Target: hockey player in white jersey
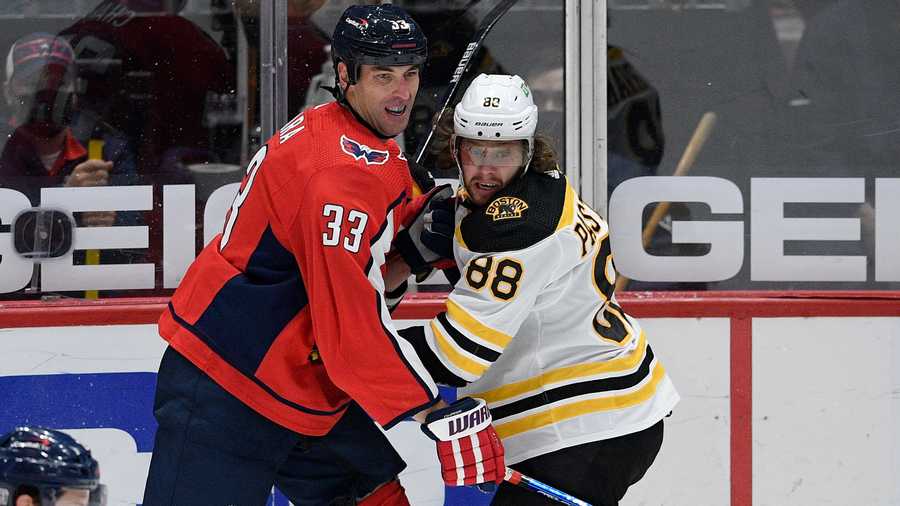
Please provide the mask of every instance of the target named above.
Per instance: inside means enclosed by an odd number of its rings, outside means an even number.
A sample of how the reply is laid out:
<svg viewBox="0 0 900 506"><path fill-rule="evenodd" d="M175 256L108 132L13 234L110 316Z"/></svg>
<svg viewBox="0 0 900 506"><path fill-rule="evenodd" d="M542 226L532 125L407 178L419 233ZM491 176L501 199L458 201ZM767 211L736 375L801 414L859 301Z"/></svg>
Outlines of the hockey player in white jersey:
<svg viewBox="0 0 900 506"><path fill-rule="evenodd" d="M471 84L453 113L452 155L460 169L462 185L455 201L455 225L452 253L462 275L446 301L446 310L425 326L408 329L403 335L414 343L436 381L460 387L460 395L486 399L510 467L596 505L615 505L644 474L661 448L664 419L680 398L638 322L617 305L614 294L615 276L607 223L579 198L560 171L552 147L535 133L539 113L526 84L519 76L481 74ZM543 496L503 483L492 504L509 505L550 504Z"/></svg>

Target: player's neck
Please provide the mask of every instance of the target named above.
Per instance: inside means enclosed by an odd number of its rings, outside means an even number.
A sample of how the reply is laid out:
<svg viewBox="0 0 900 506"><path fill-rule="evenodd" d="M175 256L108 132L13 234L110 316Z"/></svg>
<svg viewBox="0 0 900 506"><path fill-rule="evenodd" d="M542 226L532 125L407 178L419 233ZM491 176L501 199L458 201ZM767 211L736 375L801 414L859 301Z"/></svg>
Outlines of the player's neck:
<svg viewBox="0 0 900 506"><path fill-rule="evenodd" d="M386 141L395 137L396 136L387 136L378 130L359 114L346 97L346 94L343 95L343 100L339 101L340 104L351 112L356 120L370 131L377 137Z"/></svg>

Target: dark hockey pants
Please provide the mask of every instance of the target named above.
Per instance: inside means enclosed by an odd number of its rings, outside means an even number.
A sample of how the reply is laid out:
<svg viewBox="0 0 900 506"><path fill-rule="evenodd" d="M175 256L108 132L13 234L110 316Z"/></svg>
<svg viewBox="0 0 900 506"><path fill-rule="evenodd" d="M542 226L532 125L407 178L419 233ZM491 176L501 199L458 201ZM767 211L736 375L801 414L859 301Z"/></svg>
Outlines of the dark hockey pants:
<svg viewBox="0 0 900 506"><path fill-rule="evenodd" d="M369 494L379 486L394 479L405 465L384 435L358 405L351 403L343 417L327 435L319 437L304 436L282 427L255 412L224 390L177 352L170 348L164 354L158 377L154 413L159 424L143 502L144 506L253 506L264 505L274 484L296 505L355 504L355 499Z"/></svg>
<svg viewBox="0 0 900 506"><path fill-rule="evenodd" d="M523 473L570 494L595 506L616 506L630 486L639 481L653 462L661 447L663 436L663 420L647 429L612 439L594 442L567 448L509 466ZM541 506L558 504L533 491L504 482L499 488L491 504L495 506Z"/></svg>

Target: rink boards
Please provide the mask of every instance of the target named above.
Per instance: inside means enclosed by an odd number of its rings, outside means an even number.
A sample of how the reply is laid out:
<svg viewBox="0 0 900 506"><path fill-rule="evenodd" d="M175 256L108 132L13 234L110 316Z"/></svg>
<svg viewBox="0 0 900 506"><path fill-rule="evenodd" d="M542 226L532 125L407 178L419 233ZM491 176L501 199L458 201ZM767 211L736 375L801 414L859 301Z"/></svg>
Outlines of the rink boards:
<svg viewBox="0 0 900 506"><path fill-rule="evenodd" d="M631 489L622 505L658 504L677 505L847 504L900 505L900 408L900 297L896 294L758 293L721 293L626 294L621 305L641 318L650 341L682 395L682 402L667 421L664 447L645 479ZM0 431L25 422L64 429L91 448L101 464L103 482L108 485L110 506L140 503L155 431L152 404L156 370L164 348L153 323L164 302L158 298L104 303L63 302L40 306L33 303L6 303L0 307ZM490 497L467 491L444 491L430 443L410 421L387 433L409 465L401 478L414 505L485 504ZM441 296L421 296L404 303L398 313L401 327L425 320L441 309ZM275 504L288 504L279 496Z"/></svg>

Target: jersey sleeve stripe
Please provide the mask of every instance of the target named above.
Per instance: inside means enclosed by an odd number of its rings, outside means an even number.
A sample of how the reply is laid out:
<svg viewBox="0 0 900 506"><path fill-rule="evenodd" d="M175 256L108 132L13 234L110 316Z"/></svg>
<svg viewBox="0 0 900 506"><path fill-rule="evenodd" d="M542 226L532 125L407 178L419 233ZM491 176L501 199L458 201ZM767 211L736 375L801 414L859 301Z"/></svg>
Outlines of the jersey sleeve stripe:
<svg viewBox="0 0 900 506"><path fill-rule="evenodd" d="M395 208L403 202L406 197L406 193L402 191L397 198L387 206L388 213L386 218L379 228L373 235L370 241L370 246L374 247L379 242L382 240L384 234L388 229L388 225L393 223L393 218ZM393 236L393 227L391 227L389 236Z"/></svg>
<svg viewBox="0 0 900 506"><path fill-rule="evenodd" d="M453 323L446 312L441 312L438 317L447 332L454 332L459 334L465 340L471 341L472 345L480 347L498 354L502 354L505 349L494 343L478 335L468 331L463 327ZM488 359L493 362L497 359Z"/></svg>
<svg viewBox="0 0 900 506"><path fill-rule="evenodd" d="M436 317L441 327L460 348L468 353L488 362L493 363L498 359L503 350L499 352L489 348L471 339L454 327L449 321L445 313L441 313Z"/></svg>
<svg viewBox="0 0 900 506"><path fill-rule="evenodd" d="M384 284L380 265L384 264L386 253L390 248L394 227L395 207L401 203L403 199L402 195L390 205L384 222L370 242L370 257L366 265L366 275L374 290L375 297L374 302L375 310L378 315L383 333L391 344L397 356L426 395L425 403L397 416L382 426L386 429L408 417L410 413L415 413L439 400L439 393L436 385L410 342L400 337L395 327L382 292Z"/></svg>
<svg viewBox="0 0 900 506"><path fill-rule="evenodd" d="M575 191L567 181L565 198L561 215L556 227L555 230L558 231L572 224L574 219L574 204L576 197Z"/></svg>
<svg viewBox="0 0 900 506"><path fill-rule="evenodd" d="M392 344L398 356L416 380L423 390L428 393L429 401L438 398L438 389L427 370L419 358L412 345L406 340L400 337L394 327L390 317L390 313L384 300L381 295L376 292L377 302L381 319L382 330Z"/></svg>
<svg viewBox="0 0 900 506"><path fill-rule="evenodd" d="M588 377L606 374L612 374L635 370L646 355L647 345L646 336L642 331L636 348L627 354L605 362L583 363L552 370L540 375L487 391L469 394L472 396L481 398L490 404L494 404L519 398L538 391L546 386L565 383Z"/></svg>
<svg viewBox="0 0 900 506"><path fill-rule="evenodd" d="M449 318L471 334L475 335L496 346L500 349L505 349L513 338L511 336L500 331L491 328L480 322L453 300L448 298L446 304L447 309L446 313Z"/></svg>
<svg viewBox="0 0 900 506"><path fill-rule="evenodd" d="M431 327L438 350L437 356L444 364L449 366L452 370L456 371L459 376L468 382L472 382L481 376L487 370L488 366L477 362L467 357L462 353L458 351L440 331L437 326L432 320Z"/></svg>
<svg viewBox="0 0 900 506"><path fill-rule="evenodd" d="M653 397L661 381L666 378L665 370L661 363L657 361L649 381L637 390L624 395L596 398L582 400L553 407L535 414L505 423L499 423L495 420L495 429L502 440L527 431L536 429L589 413L624 409L645 402Z"/></svg>
<svg viewBox="0 0 900 506"><path fill-rule="evenodd" d="M455 227L454 236L457 243L464 249L468 249L462 234L461 226L461 222L457 220Z"/></svg>

